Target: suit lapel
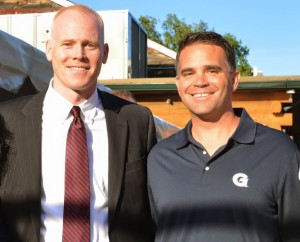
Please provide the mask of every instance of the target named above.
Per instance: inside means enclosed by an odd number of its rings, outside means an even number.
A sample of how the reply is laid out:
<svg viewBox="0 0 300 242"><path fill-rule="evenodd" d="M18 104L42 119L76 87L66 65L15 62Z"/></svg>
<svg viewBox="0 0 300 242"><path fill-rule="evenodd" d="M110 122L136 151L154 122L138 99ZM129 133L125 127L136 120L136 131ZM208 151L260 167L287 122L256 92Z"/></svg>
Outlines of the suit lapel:
<svg viewBox="0 0 300 242"><path fill-rule="evenodd" d="M106 122L107 126L108 138L108 145L109 149L108 154L109 165L108 178L108 212L109 226L113 219L121 190L122 182L124 174L125 164L125 155L127 148L127 135L128 131L127 120L123 116L119 114L119 107L114 107L114 101L111 100L110 95L112 95L101 91L99 91L105 113Z"/></svg>
<svg viewBox="0 0 300 242"><path fill-rule="evenodd" d="M40 236L41 203L41 134L42 112L42 108L45 91L32 97L22 110L20 118L18 121L16 135L20 137L15 137L16 143L19 150L18 158L22 167L22 174L24 182L25 196L25 200L28 201L26 210L27 209L31 216L31 223L26 225L28 229L26 233L28 235L30 231L36 235L38 240Z"/></svg>

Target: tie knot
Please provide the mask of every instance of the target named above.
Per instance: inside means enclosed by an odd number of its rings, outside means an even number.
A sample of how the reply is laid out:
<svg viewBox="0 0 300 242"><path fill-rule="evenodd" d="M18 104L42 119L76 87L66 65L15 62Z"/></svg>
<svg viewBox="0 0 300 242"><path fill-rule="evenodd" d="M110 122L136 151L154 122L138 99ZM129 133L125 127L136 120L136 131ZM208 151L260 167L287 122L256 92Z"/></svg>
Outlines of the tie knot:
<svg viewBox="0 0 300 242"><path fill-rule="evenodd" d="M79 106L73 106L71 110L71 114L72 114L74 118L80 118L80 112L81 110Z"/></svg>

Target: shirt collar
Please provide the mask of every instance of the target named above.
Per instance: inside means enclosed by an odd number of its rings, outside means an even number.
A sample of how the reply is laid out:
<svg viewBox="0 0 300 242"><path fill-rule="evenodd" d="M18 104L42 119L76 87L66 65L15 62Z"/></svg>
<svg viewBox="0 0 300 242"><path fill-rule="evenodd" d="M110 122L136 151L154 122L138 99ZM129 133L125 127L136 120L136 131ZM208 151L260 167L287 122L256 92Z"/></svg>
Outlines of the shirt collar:
<svg viewBox="0 0 300 242"><path fill-rule="evenodd" d="M185 128L178 132L177 135L177 149L180 149L188 145L192 140L189 138L192 136L191 133L191 128L192 124L190 120L185 127Z"/></svg>
<svg viewBox="0 0 300 242"><path fill-rule="evenodd" d="M71 116L70 111L73 106L73 104L71 103L62 96L55 90L53 89L52 84L53 80L52 79L50 83L45 97L44 104L45 112L46 114L48 109L50 112L48 113L53 113L50 111L55 110L55 115L57 119L63 122ZM97 114L97 110L99 109L103 110L101 100L98 94L97 90L96 88L93 94L92 94L90 98L81 103L79 106L83 114L84 118L88 121L89 121L93 122L95 117Z"/></svg>
<svg viewBox="0 0 300 242"><path fill-rule="evenodd" d="M239 116L240 117L240 121L238 126L236 130L232 136L232 139L239 143L245 143L243 144L255 142L254 141L255 137L257 128L257 123L253 121L253 120L246 111L245 109L240 108L236 108L235 110L234 108L235 115Z"/></svg>
<svg viewBox="0 0 300 242"><path fill-rule="evenodd" d="M97 91L97 89L96 88L94 92L91 96L91 97L79 105L80 109L81 107L82 112L84 115L87 122L91 122L93 123L99 109L103 110L102 103Z"/></svg>
<svg viewBox="0 0 300 242"><path fill-rule="evenodd" d="M235 110L234 108L235 115L239 116L240 117L240 121L238 126L236 130L232 136L231 139L238 143L243 143L245 144L254 142L256 131L257 124L256 124L246 111L245 109L240 109L236 108ZM185 127L185 128L178 132L178 134L176 138L177 140L176 144L177 142L176 149L180 149L186 146L190 143L194 143L196 142L192 136L191 131L192 123L190 120Z"/></svg>

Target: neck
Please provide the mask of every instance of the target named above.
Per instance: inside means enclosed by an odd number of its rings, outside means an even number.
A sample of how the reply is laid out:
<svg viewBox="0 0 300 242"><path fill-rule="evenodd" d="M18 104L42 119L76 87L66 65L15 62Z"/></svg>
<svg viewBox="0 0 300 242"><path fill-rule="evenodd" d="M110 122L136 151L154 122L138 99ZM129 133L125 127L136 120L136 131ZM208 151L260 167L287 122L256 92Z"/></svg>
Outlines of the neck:
<svg viewBox="0 0 300 242"><path fill-rule="evenodd" d="M61 95L71 103L75 106L77 106L79 105L86 100L90 98L93 94L96 88L96 85L89 88L82 88L82 90L78 89L72 89L61 84L62 83L57 82L53 82L53 86L52 84L53 89Z"/></svg>
<svg viewBox="0 0 300 242"><path fill-rule="evenodd" d="M233 110L232 112L228 112L222 115L222 117L216 121L212 121L202 120L201 118L197 117L192 118L192 125L191 132L193 136L196 141L203 145L207 152L211 155L218 149L222 146L226 144L235 131L239 123L240 118L234 115Z"/></svg>

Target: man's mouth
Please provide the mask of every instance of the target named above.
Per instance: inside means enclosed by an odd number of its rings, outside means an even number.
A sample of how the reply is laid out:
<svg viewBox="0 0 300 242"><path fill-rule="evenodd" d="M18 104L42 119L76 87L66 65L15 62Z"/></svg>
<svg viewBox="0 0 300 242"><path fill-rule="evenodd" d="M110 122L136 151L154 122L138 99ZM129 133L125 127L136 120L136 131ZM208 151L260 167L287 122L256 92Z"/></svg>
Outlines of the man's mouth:
<svg viewBox="0 0 300 242"><path fill-rule="evenodd" d="M212 94L210 93L196 93L198 94L193 94L192 96L197 98L206 97Z"/></svg>
<svg viewBox="0 0 300 242"><path fill-rule="evenodd" d="M88 70L88 68L80 67L71 66L70 68L69 66L69 69L77 71L81 71Z"/></svg>

